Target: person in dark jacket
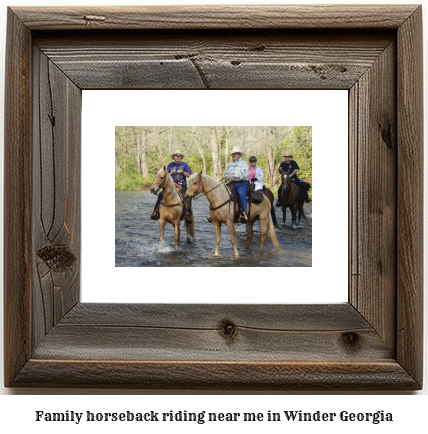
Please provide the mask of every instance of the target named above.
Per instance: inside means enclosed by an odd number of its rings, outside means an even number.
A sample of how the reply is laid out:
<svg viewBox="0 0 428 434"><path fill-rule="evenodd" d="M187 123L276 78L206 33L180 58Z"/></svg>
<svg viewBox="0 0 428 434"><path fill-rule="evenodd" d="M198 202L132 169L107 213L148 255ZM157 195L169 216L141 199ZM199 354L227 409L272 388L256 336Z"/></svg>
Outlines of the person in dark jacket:
<svg viewBox="0 0 428 434"><path fill-rule="evenodd" d="M284 156L284 162L281 163L278 170L282 168L283 172L285 173L289 171L289 175L291 179L291 181L295 183L299 188L304 199L307 203L311 201L308 196L307 189L306 185L299 185L305 183L300 183L298 179L297 174L299 167L296 161L292 160L292 156L290 152L285 152ZM282 191L282 183L278 190L278 197L276 205L277 207L281 207L280 199Z"/></svg>

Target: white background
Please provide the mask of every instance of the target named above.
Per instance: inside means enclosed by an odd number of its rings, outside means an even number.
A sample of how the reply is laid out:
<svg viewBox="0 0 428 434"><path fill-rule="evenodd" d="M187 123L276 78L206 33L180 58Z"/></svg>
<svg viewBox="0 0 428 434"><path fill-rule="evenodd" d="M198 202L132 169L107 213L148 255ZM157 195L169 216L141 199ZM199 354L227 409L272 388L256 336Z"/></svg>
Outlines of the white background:
<svg viewBox="0 0 428 434"><path fill-rule="evenodd" d="M89 302L249 303L335 303L348 301L348 210L346 181L333 183L329 173L322 172L326 165L344 181L348 177L348 91L240 91L163 91L83 91L83 142L82 147L83 175L82 194L83 200L82 235L82 301ZM186 285L178 291L169 285L159 286L159 268L115 267L114 229L115 225L114 164L114 125L311 125L313 129L313 176L316 180L313 190L312 212L313 220L313 245L312 268L286 268L287 286L276 283L266 286L264 273L251 273L251 281L254 291L231 291L230 288L242 288L243 273L250 275L245 269L217 267L193 267L185 274ZM322 198L333 188L338 205L332 212L330 203ZM168 267L164 271L170 275L184 272L176 267ZM101 275L94 266L94 259L105 270ZM151 225L158 236L159 226L148 220L146 225ZM101 155L105 164L97 164L95 172L93 162L98 161ZM270 268L271 275L278 276L279 268ZM334 254L325 255L327 247ZM260 242L257 235L252 243ZM235 101L231 105L224 101ZM153 195L153 205L157 199ZM290 247L289 254L294 254ZM200 169L193 167L194 172Z"/></svg>
<svg viewBox="0 0 428 434"><path fill-rule="evenodd" d="M34 421L34 411L41 409L47 411L64 411L68 410L83 411L116 411L125 409L140 411L161 407L164 411L185 409L191 411L196 411L202 408L211 411L278 411L290 409L301 409L305 411L317 410L338 412L342 410L355 411L391 411L396 415L393 424L341 423L332 425L316 424L269 426L269 432L289 432L312 433L314 429L355 433L364 431L389 432L397 430L421 432L426 425L427 391L428 375L425 367L425 386L423 392L416 392L407 396L402 393L392 393L389 397L379 393L359 394L355 392L346 393L342 396L332 393L321 397L316 394L295 394L286 391L248 396L230 393L224 396L222 392L209 391L201 396L194 396L191 391L182 396L174 395L172 391L166 396L145 396L144 391L122 391L59 389L7 389L1 388L3 380L0 372L0 391L4 395L0 397L0 426L3 432L24 429L57 433L59 429L65 432L93 432L94 428L89 425L55 424L37 425ZM73 2L47 1L48 0L17 1L9 0L9 5L104 5L122 3L117 0L77 0ZM243 428L247 431L265 429L266 425L255 424L251 427L242 425L198 426L198 431L219 430L229 431ZM106 432L125 428L129 432L142 432L149 429L154 432L153 426L103 424L95 426ZM0 11L1 44L0 49L0 76L4 78L4 45L6 22L6 11L4 5ZM359 1L353 0L352 3L405 3L412 4L416 2L402 0L397 2L392 0ZM173 425L174 429L197 430L193 425ZM171 425L157 427L157 432L171 432ZM262 1L234 0L235 4L262 3ZM328 3L323 1L310 0L297 2L303 4ZM212 1L192 2L188 0L187 4L211 4L219 2ZM0 143L3 148L3 123L0 123ZM145 4L144 1L127 0L126 4ZM161 4L179 4L184 2L169 0ZM425 36L424 59L428 58L426 51L428 46ZM426 14L424 12L424 29L428 29ZM3 324L1 320L0 325L0 335L3 336ZM0 113L3 120L3 105L0 105ZM424 101L428 101L425 84ZM89 394L98 394L105 395L94 398ZM1 170L3 153L1 148L0 158ZM335 0L329 3L350 3ZM3 88L0 87L1 100L3 100ZM269 0L268 3L281 3L274 0ZM161 3L151 0L151 4ZM0 250L4 246L1 239ZM425 300L425 312L427 312L427 304ZM117 399L116 394L124 395ZM4 357L0 354L1 364ZM41 396L23 396L36 394ZM425 77L427 69L425 64Z"/></svg>

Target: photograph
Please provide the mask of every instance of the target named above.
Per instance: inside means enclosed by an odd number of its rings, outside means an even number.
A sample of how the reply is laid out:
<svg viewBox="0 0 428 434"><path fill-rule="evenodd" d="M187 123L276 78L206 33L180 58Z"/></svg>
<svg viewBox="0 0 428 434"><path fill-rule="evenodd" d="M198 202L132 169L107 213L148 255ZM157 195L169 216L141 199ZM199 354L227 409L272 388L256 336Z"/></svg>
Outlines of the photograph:
<svg viewBox="0 0 428 434"><path fill-rule="evenodd" d="M115 126L115 267L156 267L160 266L221 267L312 267L312 126Z"/></svg>

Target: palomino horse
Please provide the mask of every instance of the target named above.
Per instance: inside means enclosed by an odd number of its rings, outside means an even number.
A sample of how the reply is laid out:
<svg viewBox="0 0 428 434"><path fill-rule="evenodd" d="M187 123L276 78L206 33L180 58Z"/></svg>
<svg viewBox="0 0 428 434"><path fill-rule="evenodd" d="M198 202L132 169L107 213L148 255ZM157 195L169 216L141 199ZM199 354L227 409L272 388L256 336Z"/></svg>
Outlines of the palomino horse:
<svg viewBox="0 0 428 434"><path fill-rule="evenodd" d="M283 172L282 168L280 168L281 177L282 183L282 191L280 201L282 207L283 215L283 224L285 224L286 216L286 209L290 208L292 215L292 223L294 228L296 228L302 217L307 220L303 207L304 199L298 187L292 182L288 172Z"/></svg>
<svg viewBox="0 0 428 434"><path fill-rule="evenodd" d="M159 220L160 236L159 241L161 246L163 241L166 222L170 223L174 226L175 232L174 237L176 250L180 241L180 220L184 220L184 204L176 188L172 177L168 174L165 166L157 172L151 188L151 193L156 194L162 189L163 194L163 198L160 204L160 216ZM193 218L191 223L185 221L185 226L187 234L187 242L193 241L195 234L195 223Z"/></svg>
<svg viewBox="0 0 428 434"><path fill-rule="evenodd" d="M225 224L228 228L235 253L235 257L240 257L237 249L234 225L234 209L229 192L225 186L213 178L200 172L189 177L189 186L185 196L193 197L197 193L205 194L210 204L210 214L216 234L216 246L214 256L219 255L219 249L221 234L221 223ZM265 196L260 204L251 204L251 210L250 221L247 222L246 226L248 238L246 248L249 248L254 235L253 229L253 225L258 216L261 230L261 243L260 252L262 252L267 233L269 238L278 250L280 250L270 214L271 203Z"/></svg>

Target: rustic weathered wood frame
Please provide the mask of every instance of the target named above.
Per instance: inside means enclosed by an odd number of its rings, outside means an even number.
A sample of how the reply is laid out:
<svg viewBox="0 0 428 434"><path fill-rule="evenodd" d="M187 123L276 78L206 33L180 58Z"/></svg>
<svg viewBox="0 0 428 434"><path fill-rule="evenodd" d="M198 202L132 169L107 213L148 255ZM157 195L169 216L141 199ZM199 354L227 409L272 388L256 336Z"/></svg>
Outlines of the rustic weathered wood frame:
<svg viewBox="0 0 428 434"><path fill-rule="evenodd" d="M5 385L11 387L24 386L259 389L418 389L422 387L422 143L422 15L420 6L331 6L263 6L95 8L9 8L8 13L6 78L5 171ZM259 89L349 89L349 302L335 305L112 305L88 304L79 302L80 212L80 130L81 90L94 88Z"/></svg>

